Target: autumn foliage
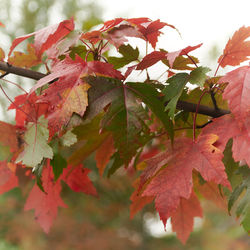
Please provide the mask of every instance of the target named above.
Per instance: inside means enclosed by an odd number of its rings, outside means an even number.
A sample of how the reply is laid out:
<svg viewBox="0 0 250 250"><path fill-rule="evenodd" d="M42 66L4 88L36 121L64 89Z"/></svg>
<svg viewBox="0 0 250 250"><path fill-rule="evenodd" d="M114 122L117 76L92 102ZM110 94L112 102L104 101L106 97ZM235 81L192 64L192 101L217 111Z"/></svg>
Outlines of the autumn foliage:
<svg viewBox="0 0 250 250"><path fill-rule="evenodd" d="M84 161L94 154L100 177L108 178L122 168L134 181L135 192L131 195L131 218L146 205L153 202L164 225L171 218L172 227L181 241L185 243L193 229L194 218L203 216L201 200L206 199L214 201L220 207L228 207L229 214L237 216L246 232L250 233L250 178L250 82L250 65L239 65L248 60L250 55L250 27L242 27L231 37L218 61L218 66L212 77L208 73L211 69L199 65L199 60L190 54L203 44L188 46L177 51L168 51L157 47L158 38L164 27L178 32L174 26L159 20L153 21L147 18L118 18L104 23L101 28L87 32L74 31L74 20L70 19L17 38L13 41L7 56L0 50L0 60L1 80L5 81L5 76L11 73L18 74L38 80L28 93L25 92L11 100L2 86L0 88L10 102L9 109L15 109L15 125L0 122L1 131L0 194L17 187L23 188L33 181L33 186L26 198L25 210L35 209L35 219L47 234L57 216L59 207L67 207L61 194L64 183L75 192L98 196L96 189L88 176L90 170ZM155 79L150 76L150 67L160 63L165 73ZM135 48L129 43L130 36L145 41L147 50ZM45 66L47 72L35 77L32 66ZM219 67L237 66L224 75L217 75ZM16 51L16 47L28 38L27 52ZM134 75L139 72L145 73L145 79L136 82ZM112 47L119 52L120 56L109 56ZM231 168L231 162L226 160L232 155L237 168Z"/></svg>

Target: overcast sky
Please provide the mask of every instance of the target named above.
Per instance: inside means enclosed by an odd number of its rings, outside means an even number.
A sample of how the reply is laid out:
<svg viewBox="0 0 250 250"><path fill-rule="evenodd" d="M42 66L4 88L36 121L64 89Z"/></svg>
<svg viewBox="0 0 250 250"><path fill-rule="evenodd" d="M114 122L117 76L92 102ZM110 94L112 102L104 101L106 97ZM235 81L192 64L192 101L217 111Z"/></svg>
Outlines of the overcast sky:
<svg viewBox="0 0 250 250"><path fill-rule="evenodd" d="M202 0L124 0L96 0L94 1L103 7L103 17L105 21L117 17L148 17L154 20L159 19L175 26L180 31L182 38L173 30L168 28L164 29L165 35L161 37L158 46L170 50L177 50L189 45L196 45L203 42L203 45L198 52L202 57L207 57L207 53L211 50L212 46L217 45L220 51L223 49L230 36L243 25L248 26L250 25L250 0L210 0L206 1Z"/></svg>

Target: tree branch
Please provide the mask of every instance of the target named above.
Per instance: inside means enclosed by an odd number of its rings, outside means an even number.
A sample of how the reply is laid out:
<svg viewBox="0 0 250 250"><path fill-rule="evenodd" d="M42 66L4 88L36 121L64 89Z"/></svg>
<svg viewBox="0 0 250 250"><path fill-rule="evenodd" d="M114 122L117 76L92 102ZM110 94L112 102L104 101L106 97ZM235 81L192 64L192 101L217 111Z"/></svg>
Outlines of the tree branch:
<svg viewBox="0 0 250 250"><path fill-rule="evenodd" d="M206 115L216 118L214 117L219 117L224 115L232 113L228 110L221 109L217 109L202 105L199 105L198 112L200 114ZM176 108L181 110L185 110L186 111L195 113L196 111L197 104L187 102L183 101L178 101L177 104Z"/></svg>
<svg viewBox="0 0 250 250"><path fill-rule="evenodd" d="M38 80L46 76L46 74L23 68L9 65L8 63L4 62L0 62L0 70L4 71L7 73L9 73L25 77L36 80ZM202 105L199 105L198 112L200 114L202 114L210 116L216 118L214 117L219 117L230 113L230 111L229 110L217 109ZM195 114L196 110L197 104L187 102L183 101L178 101L177 104L176 108L180 110L184 110L190 112L194 112ZM164 104L167 105L167 102Z"/></svg>
<svg viewBox="0 0 250 250"><path fill-rule="evenodd" d="M0 70L5 71L7 73L9 73L25 77L36 80L38 80L47 75L45 74L31 70L19 67L13 66L5 62L0 62Z"/></svg>

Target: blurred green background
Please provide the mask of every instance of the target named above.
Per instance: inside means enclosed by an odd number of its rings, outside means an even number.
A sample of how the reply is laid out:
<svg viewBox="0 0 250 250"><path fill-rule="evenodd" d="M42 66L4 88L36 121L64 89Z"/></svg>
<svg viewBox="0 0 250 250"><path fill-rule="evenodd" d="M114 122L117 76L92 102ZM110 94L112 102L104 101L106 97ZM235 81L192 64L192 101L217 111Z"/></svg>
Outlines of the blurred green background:
<svg viewBox="0 0 250 250"><path fill-rule="evenodd" d="M129 249L148 250L161 250L165 249L174 250L244 250L249 249L250 239L239 225L235 218L228 216L226 211L207 201L203 201L204 219L199 223L184 247L176 238L169 228L166 234L155 232L160 228L163 232L163 225L154 226L157 220L153 205L149 205L131 221L129 217L129 197L133 191L131 187L132 179L124 172L120 172L109 179L100 178L92 156L84 165L93 171L91 177L99 193L99 199L92 197L72 192L65 185L62 196L68 205L68 209L59 209L58 217L49 234L45 234L34 219L34 212L23 212L25 199L22 197L27 196L28 190L15 189L5 194L0 196L0 250L38 250L43 249L68 250L72 249L95 250L125 250ZM75 17L77 28L87 30L103 21L103 14L106 10L92 1L62 0L58 1L52 0L39 0L35 1L23 0L15 1L1 0L0 21L6 25L6 29L1 29L2 42L1 47L7 50L15 37L32 32L48 25L68 18ZM5 111L8 104L1 94L0 102L4 119L7 119ZM209 60L215 60L219 53L216 44L211 49ZM17 93L5 84L6 89L11 91L14 97ZM15 78L16 81L26 84L26 79Z"/></svg>

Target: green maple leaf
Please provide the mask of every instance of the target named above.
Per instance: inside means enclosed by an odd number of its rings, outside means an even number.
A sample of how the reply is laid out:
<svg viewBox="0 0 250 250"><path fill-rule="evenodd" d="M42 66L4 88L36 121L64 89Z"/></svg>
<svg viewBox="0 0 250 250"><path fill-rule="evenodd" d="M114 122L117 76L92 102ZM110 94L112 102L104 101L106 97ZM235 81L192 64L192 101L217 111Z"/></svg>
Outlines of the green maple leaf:
<svg viewBox="0 0 250 250"><path fill-rule="evenodd" d="M117 69L122 67L128 64L133 61L137 60L139 56L139 52L138 48L133 49L133 47L128 44L129 45L123 45L119 47L119 53L123 55L123 57L110 57L108 58L108 62L113 65L114 65L114 68Z"/></svg>
<svg viewBox="0 0 250 250"><path fill-rule="evenodd" d="M76 143L77 142L77 138L76 135L69 130L70 131L68 131L60 138L63 146L65 146L69 147Z"/></svg>
<svg viewBox="0 0 250 250"><path fill-rule="evenodd" d="M36 123L30 122L27 126L27 130L25 133L24 138L26 145L25 143L24 149L21 153L16 160L16 162L21 162L27 166L31 167L35 167L41 162L43 158L47 158L52 159L53 157L53 153L52 148L48 145L49 131L47 128L48 126L48 121L42 116L41 116Z"/></svg>
<svg viewBox="0 0 250 250"><path fill-rule="evenodd" d="M244 229L248 232L250 232L250 170L247 166L245 167L241 167L239 170L243 177L243 179L242 183L235 188L231 194L230 199L229 197L228 207L229 213L232 208L234 204L238 199L240 197L244 194L242 198L238 203L237 205L236 212L237 217L241 217L241 223Z"/></svg>
<svg viewBox="0 0 250 250"><path fill-rule="evenodd" d="M190 77L189 74L185 73L179 73L175 75L167 80L167 83L169 83L169 85L167 85L163 91L163 92L165 95L164 100L168 102L167 106L166 106L165 110L169 110L169 116L172 118L174 118L177 101L178 101L180 97L185 86L189 80Z"/></svg>
<svg viewBox="0 0 250 250"><path fill-rule="evenodd" d="M201 87L203 87L204 84L206 79L207 79L207 77L206 73L207 73L212 70L207 67L199 67L195 69L190 73L190 77L189 82L192 84L197 84Z"/></svg>

